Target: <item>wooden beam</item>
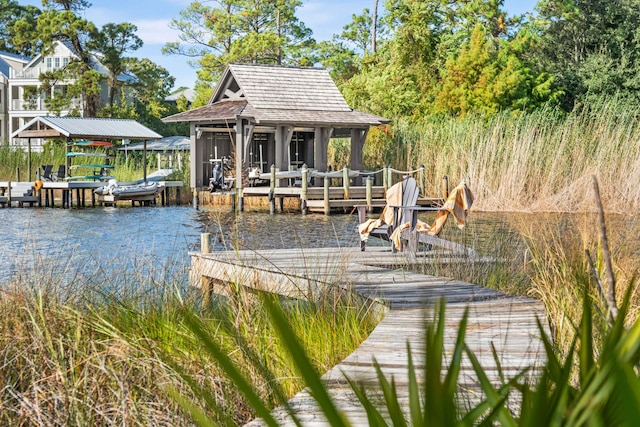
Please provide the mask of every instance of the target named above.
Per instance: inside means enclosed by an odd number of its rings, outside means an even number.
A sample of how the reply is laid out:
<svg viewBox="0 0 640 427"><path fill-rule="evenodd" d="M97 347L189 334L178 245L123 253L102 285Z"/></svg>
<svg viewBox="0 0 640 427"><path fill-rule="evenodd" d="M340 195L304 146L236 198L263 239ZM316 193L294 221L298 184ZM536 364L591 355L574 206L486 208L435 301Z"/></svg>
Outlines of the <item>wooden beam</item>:
<svg viewBox="0 0 640 427"><path fill-rule="evenodd" d="M67 135L64 135L60 132L56 130L52 129L44 129L42 130L26 130L21 132L16 136L19 138L58 138Z"/></svg>

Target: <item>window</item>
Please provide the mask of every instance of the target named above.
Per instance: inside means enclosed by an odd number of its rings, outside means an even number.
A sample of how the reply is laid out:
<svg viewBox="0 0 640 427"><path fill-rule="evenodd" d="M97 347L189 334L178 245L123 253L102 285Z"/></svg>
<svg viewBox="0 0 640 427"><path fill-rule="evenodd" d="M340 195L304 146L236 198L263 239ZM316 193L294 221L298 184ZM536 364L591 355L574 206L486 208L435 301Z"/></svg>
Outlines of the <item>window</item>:
<svg viewBox="0 0 640 427"><path fill-rule="evenodd" d="M60 67L60 59L59 57L55 57L54 60L55 69L59 69Z"/></svg>
<svg viewBox="0 0 640 427"><path fill-rule="evenodd" d="M47 57L46 60L46 67L49 72L52 68L52 59L51 57Z"/></svg>
<svg viewBox="0 0 640 427"><path fill-rule="evenodd" d="M67 66L69 62L69 58L68 57L64 57L63 60L63 67L66 67Z"/></svg>

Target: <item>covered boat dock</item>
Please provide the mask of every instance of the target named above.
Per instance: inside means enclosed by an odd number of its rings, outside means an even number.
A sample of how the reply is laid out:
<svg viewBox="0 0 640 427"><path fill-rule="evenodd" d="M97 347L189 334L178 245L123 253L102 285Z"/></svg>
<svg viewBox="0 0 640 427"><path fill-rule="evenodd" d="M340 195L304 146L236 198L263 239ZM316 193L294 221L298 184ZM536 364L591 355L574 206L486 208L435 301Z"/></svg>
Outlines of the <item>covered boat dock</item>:
<svg viewBox="0 0 640 427"><path fill-rule="evenodd" d="M30 148L32 139L60 139L66 142L66 156L65 165L60 165L59 169L64 171L64 177L59 177L54 181L42 181L42 186L36 189L34 195L41 207L43 197L45 206L53 206L54 191L61 191L62 207L72 207L74 203L73 193L75 192L76 207L86 206L86 189L91 192L92 205L97 204L93 190L103 186L107 177L101 174L87 175L80 179L71 179L67 176L74 166L101 167L101 171L110 169L107 161L102 164L74 165L72 160L81 155L92 155L75 149L85 142L87 143L81 148L94 147L110 147L114 145L114 141L133 140L142 142L144 152L143 159L143 182L148 182L147 167L146 145L148 141L162 139L161 135L134 120L99 118L60 117L56 116L38 116L12 134L12 138L22 138L27 139ZM179 199L179 188L182 182L163 181L161 196L163 205L168 202L168 188L176 188L176 199ZM35 173L31 158L31 149L28 153L28 182L33 186L35 181L41 181L40 168ZM6 190L10 201L11 188L21 187L16 183L0 183L0 191ZM99 196L97 203L105 202ZM93 155L103 155L101 152Z"/></svg>

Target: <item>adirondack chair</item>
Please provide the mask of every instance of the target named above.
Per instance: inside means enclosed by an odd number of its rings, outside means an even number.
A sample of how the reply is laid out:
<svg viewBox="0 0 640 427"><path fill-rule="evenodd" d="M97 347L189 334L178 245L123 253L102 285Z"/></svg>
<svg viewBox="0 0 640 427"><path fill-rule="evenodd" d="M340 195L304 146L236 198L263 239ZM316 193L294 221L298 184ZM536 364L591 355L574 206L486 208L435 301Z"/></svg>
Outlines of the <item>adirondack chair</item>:
<svg viewBox="0 0 640 427"><path fill-rule="evenodd" d="M464 180L450 193L448 199L442 207L422 207L416 205L418 194L416 183L413 178L406 178L403 182L395 185L388 190L387 197L387 205L380 219L364 221L364 210L367 206L358 206L360 217L360 224L358 228L361 236L361 251L365 250L367 238L371 236L378 237L392 242L392 247L394 252L399 249L409 252L416 252L419 243L429 248L435 245L457 252L471 255L476 254L473 250L462 245L438 237L446 222L449 214L453 215L457 224L460 228L464 227L465 218L473 202L473 197ZM436 211L436 218L432 225L428 225L418 220L418 212ZM398 205L398 192L402 193L402 205Z"/></svg>
<svg viewBox="0 0 640 427"><path fill-rule="evenodd" d="M404 207L405 217L408 221L397 226L392 240L403 243L403 248L410 252L416 252L419 243L428 247L437 246L448 249L457 253L476 256L475 251L458 243L443 239L438 236L446 224L449 215L453 216L457 226L462 230L465 225L466 218L473 202L473 195L464 180L451 191L443 206L437 208L414 206ZM418 213L424 211L433 211L437 211L435 221L430 225L418 220Z"/></svg>
<svg viewBox="0 0 640 427"><path fill-rule="evenodd" d="M43 165L42 168L42 172L41 179L47 181L52 181L52 175L53 165Z"/></svg>
<svg viewBox="0 0 640 427"><path fill-rule="evenodd" d="M391 241L394 232L400 225L410 221L411 211L405 209L405 207L415 207L419 194L419 189L414 178L410 177L406 177L400 182L395 184L387 190L386 199L387 204L384 209L379 219L375 220L371 219L365 220L366 205L360 205L356 206L358 210L360 222L358 229L361 239L361 250L365 251L366 243L369 237L373 237L380 238L387 241ZM397 251L397 245L392 245L393 252Z"/></svg>
<svg viewBox="0 0 640 427"><path fill-rule="evenodd" d="M55 181L60 181L64 179L66 175L66 166L64 165L59 165L57 172L53 175L52 173L52 179Z"/></svg>

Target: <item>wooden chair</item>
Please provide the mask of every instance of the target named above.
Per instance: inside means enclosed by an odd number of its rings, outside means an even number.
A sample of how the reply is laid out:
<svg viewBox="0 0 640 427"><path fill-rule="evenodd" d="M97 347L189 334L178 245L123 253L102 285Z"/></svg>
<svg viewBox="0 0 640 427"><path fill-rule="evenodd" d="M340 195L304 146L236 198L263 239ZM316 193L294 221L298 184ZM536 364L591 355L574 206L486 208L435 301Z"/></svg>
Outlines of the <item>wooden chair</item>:
<svg viewBox="0 0 640 427"><path fill-rule="evenodd" d="M52 180L56 181L60 181L65 179L64 178L66 177L66 166L64 165L59 165L57 172L56 172L54 176L52 173Z"/></svg>
<svg viewBox="0 0 640 427"><path fill-rule="evenodd" d="M443 206L434 208L430 207L410 206L404 208L405 217L408 221L399 225L397 231L401 235L394 238L403 242L403 248L410 252L416 252L419 243L428 247L437 246L447 249L457 253L475 256L476 254L474 250L463 245L438 237L445 225L449 216L453 216L459 228L464 228L466 219L473 202L473 196L464 179L460 184L451 191ZM418 212L437 211L435 221L430 225L418 221Z"/></svg>
<svg viewBox="0 0 640 427"><path fill-rule="evenodd" d="M42 172L41 179L45 181L53 181L52 177L53 165L43 165L42 168Z"/></svg>
<svg viewBox="0 0 640 427"><path fill-rule="evenodd" d="M378 220L365 220L365 213L366 205L358 205L360 224L358 228L361 236L361 250L364 251L368 237L375 236L391 242L393 251L401 250L413 253L417 251L419 243L430 249L434 245L460 253L471 255L476 255L473 250L462 245L438 237L446 222L449 214L453 215L459 227L464 227L464 221L473 201L473 197L464 180L452 191L444 205L440 207L425 207L417 206L418 191L414 178L406 178L401 182L391 187L387 194L387 206ZM436 218L432 225L428 225L418 220L418 213L427 211L436 212ZM402 205L398 205L398 197L401 197ZM402 196L397 196L400 191Z"/></svg>
<svg viewBox="0 0 640 427"><path fill-rule="evenodd" d="M358 228L361 238L361 250L365 251L366 243L369 237L376 237L390 242L394 232L400 225L410 221L410 217L414 213L410 210L406 210L405 207L416 207L419 191L416 180L411 177L406 177L400 182L395 184L387 190L386 199L387 204L378 220L366 220L366 205L357 205L360 224ZM392 244L392 248L394 252L397 250L396 245Z"/></svg>

